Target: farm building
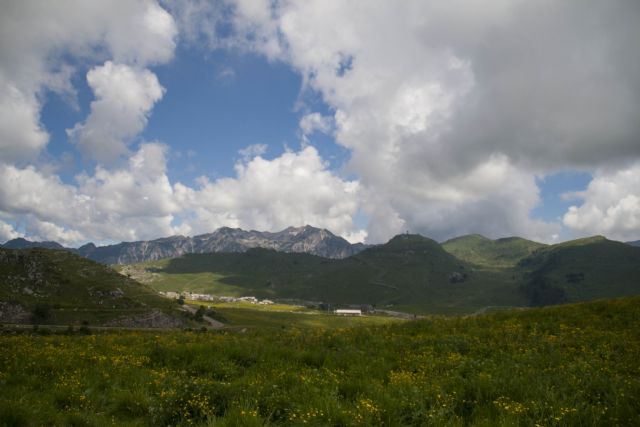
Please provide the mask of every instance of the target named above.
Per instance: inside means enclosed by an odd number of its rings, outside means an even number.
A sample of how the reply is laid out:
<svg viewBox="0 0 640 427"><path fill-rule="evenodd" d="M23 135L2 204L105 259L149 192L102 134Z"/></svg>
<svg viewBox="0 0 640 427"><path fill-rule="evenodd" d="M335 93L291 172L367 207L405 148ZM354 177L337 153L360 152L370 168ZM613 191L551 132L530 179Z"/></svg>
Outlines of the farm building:
<svg viewBox="0 0 640 427"><path fill-rule="evenodd" d="M339 315L348 316L361 316L362 314L362 310L358 309L337 309L336 311L335 309L335 314Z"/></svg>

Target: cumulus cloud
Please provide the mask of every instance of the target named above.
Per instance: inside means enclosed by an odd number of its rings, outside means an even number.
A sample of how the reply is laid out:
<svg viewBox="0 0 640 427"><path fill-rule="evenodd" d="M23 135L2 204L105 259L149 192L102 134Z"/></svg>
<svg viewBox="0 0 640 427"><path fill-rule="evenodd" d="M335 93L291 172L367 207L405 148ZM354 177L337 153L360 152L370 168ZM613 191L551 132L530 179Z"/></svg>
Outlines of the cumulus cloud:
<svg viewBox="0 0 640 427"><path fill-rule="evenodd" d="M98 165L93 175L80 174L74 185L64 184L56 175L46 175L32 167L0 166L0 213L26 217L25 231L29 237L75 245L88 241L126 241L148 239L175 234L193 234L206 233L223 226L275 231L294 225L310 224L327 228L353 240L365 236L352 221L358 210L358 182L341 180L330 172L314 148L309 147L299 152L288 152L270 161L258 156L236 164L236 177L209 181L202 177L198 189L178 183L171 184L167 175L167 147L158 143L144 143L125 166L111 170Z"/></svg>
<svg viewBox="0 0 640 427"><path fill-rule="evenodd" d="M573 196L582 199L582 204L578 206L571 206L563 218L563 223L578 236L601 234L615 239L624 240L636 239L640 237L640 161L623 169L614 171L604 170L597 173L584 192L573 193Z"/></svg>
<svg viewBox="0 0 640 427"><path fill-rule="evenodd" d="M104 65L92 68L87 74L87 82L95 94L96 100L91 103L91 112L85 122L67 131L68 135L76 142L84 154L102 163L111 163L127 152L127 143L135 136L145 128L150 113L155 103L162 98L164 91L155 74L145 69L141 70L122 64L117 64L107 61Z"/></svg>
<svg viewBox="0 0 640 427"><path fill-rule="evenodd" d="M209 231L224 225L249 229L277 231L292 225L296 226L308 224L329 229L336 233L354 238L363 235L353 221L358 209L359 186L357 181L345 181L334 175L327 167L314 147L307 147L298 152L286 152L271 161L258 156L249 161L236 164L236 178L220 178L214 181L202 180L200 189L191 189L181 185L176 189L182 204L195 212L197 217L191 222L194 232Z"/></svg>
<svg viewBox="0 0 640 427"><path fill-rule="evenodd" d="M363 204L370 218L369 237L378 242L405 228L443 239L467 230L495 237L514 234L549 240L559 227L530 219L530 213L540 199L534 177L569 168L589 168L640 154L638 115L640 104L640 31L635 22L640 14L640 4L625 1L601 2L506 1L498 0L473 4L461 1L368 2L365 8L360 3L320 0L304 2L252 2L251 9L243 1L236 4L234 36L264 56L285 61L301 73L306 90L316 91L335 112L336 141L352 151L350 167L361 179Z"/></svg>
<svg viewBox="0 0 640 427"><path fill-rule="evenodd" d="M349 238L380 242L406 229L440 239L474 231L493 237L515 234L547 241L557 234L560 224L541 222L529 216L541 199L535 177L567 169L593 170L595 179L581 195L584 204L570 208L562 223L577 234L599 232L622 238L638 232L637 162L617 173L614 168L623 159L637 159L640 153L638 114L640 103L639 2L493 0L475 4L464 1L349 2L337 1L274 2L267 0L205 1L163 0L162 7L152 0L49 3L30 1L6 3L0 15L0 214L7 219L23 215L26 234L65 242L142 239L177 233L204 233L222 225L271 230L308 223L329 229ZM168 180L166 145L147 142L131 148L165 90L148 67L170 61L175 51L179 25L183 42L250 51L290 64L302 77L302 91L320 95L331 116L313 112L302 117L299 124L303 144L313 132L329 133L352 154L346 170L359 178L346 181L328 167L313 147L264 159L265 147L258 144L241 150L235 177L201 181L196 188ZM74 183L64 182L47 167L32 166L50 139L39 118L46 92L54 90L73 102L76 95L70 80L76 72L68 58L94 65L86 79L95 96L88 117L69 132L77 147L98 163L94 171L79 174ZM367 231L354 224L359 212L368 216ZM131 160L122 166L110 162L131 150ZM17 232L0 222L0 234L13 235Z"/></svg>
<svg viewBox="0 0 640 427"><path fill-rule="evenodd" d="M70 81L76 69L64 60L71 57L83 59L110 58L117 62L143 68L148 65L166 62L173 57L177 28L172 17L153 0L115 1L71 1L60 4L28 0L5 2L0 15L0 159L7 163L32 161L47 144L49 136L40 123L40 113L43 95L48 91L60 92L73 104L75 100L75 91Z"/></svg>
<svg viewBox="0 0 640 427"><path fill-rule="evenodd" d="M238 152L242 157L244 161L249 161L255 157L261 156L266 152L268 148L266 144L254 144L239 150Z"/></svg>
<svg viewBox="0 0 640 427"><path fill-rule="evenodd" d="M4 80L0 73L0 159L6 162L17 162L32 159L47 144L49 136L39 123L39 103L33 94L24 94L9 81Z"/></svg>
<svg viewBox="0 0 640 427"><path fill-rule="evenodd" d="M317 112L304 115L300 120L299 125L302 135L303 142L308 142L308 137L315 132L320 132L326 134L331 134L333 127L333 119L329 116L324 116Z"/></svg>
<svg viewBox="0 0 640 427"><path fill-rule="evenodd" d="M81 243L88 240L103 241L148 239L180 232L181 228L172 226L174 215L182 209L175 202L173 189L166 174L166 147L156 143L146 143L132 156L126 167L110 170L98 166L93 176L84 174L77 176L75 185L64 184L56 175L47 175L33 167L20 168L6 165L0 166L0 212L15 215L23 215L28 219L25 228L29 236L47 240L57 240L68 244Z"/></svg>
<svg viewBox="0 0 640 427"><path fill-rule="evenodd" d="M0 242L5 242L14 239L25 236L20 232L16 231L12 225L0 220Z"/></svg>

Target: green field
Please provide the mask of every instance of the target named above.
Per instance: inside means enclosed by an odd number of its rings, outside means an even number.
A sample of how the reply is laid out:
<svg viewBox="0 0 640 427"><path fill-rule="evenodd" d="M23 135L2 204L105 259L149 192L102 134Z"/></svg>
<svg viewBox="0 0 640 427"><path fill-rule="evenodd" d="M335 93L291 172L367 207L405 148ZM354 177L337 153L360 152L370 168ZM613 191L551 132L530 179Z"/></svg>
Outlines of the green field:
<svg viewBox="0 0 640 427"><path fill-rule="evenodd" d="M0 336L0 425L166 426L171 425L232 426L288 425L343 426L374 425L499 426L621 426L640 425L640 365L636 357L640 350L640 297L459 318L435 317L403 323L354 328L269 328L241 333L185 332L126 332L91 335L22 335L7 331Z"/></svg>
<svg viewBox="0 0 640 427"><path fill-rule="evenodd" d="M334 314L298 306L282 304L266 305L258 305L244 302L232 303L205 303L198 301L189 301L189 303L213 308L227 328L234 330L249 329L280 328L346 328L350 327L383 325L403 321L396 318L379 314L374 314L352 317L339 316Z"/></svg>

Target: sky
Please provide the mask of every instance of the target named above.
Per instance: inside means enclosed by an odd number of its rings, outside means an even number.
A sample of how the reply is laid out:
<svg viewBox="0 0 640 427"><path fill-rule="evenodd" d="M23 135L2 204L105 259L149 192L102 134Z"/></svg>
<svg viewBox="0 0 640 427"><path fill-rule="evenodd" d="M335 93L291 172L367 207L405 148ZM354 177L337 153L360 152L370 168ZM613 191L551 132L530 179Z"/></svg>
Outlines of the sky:
<svg viewBox="0 0 640 427"><path fill-rule="evenodd" d="M408 230L440 241L473 232L496 238L516 235L544 242L556 242L598 234L623 241L640 239L640 25L640 2L633 0L489 0L485 1L277 0L63 0L56 2L9 0L0 3L0 242L19 237L78 246L90 241L101 244L207 233L223 226L269 231L307 224L327 229L353 242L379 243Z"/></svg>

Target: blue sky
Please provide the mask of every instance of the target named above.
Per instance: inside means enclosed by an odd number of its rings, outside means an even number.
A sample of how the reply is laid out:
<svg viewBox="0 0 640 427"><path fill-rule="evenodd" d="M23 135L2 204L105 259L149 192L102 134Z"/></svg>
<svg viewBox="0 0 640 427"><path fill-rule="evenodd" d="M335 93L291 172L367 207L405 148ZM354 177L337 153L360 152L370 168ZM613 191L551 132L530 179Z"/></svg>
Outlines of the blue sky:
<svg viewBox="0 0 640 427"><path fill-rule="evenodd" d="M0 74L2 111L6 112L0 133L0 241L20 236L77 244L155 238L173 234L200 234L224 226L270 230L306 224L327 228L353 241L381 242L406 229L441 240L466 233L481 233L493 238L515 235L551 242L595 234L625 241L640 238L640 149L637 116L639 78L629 70L640 69L634 17L639 8L619 2L575 9L552 4L505 5L497 1L471 7L417 1L412 7L382 3L364 8L340 3L222 2L141 0L117 5L101 2L52 10L32 2L4 4ZM536 26L548 28L545 37L530 39L521 34Z"/></svg>

